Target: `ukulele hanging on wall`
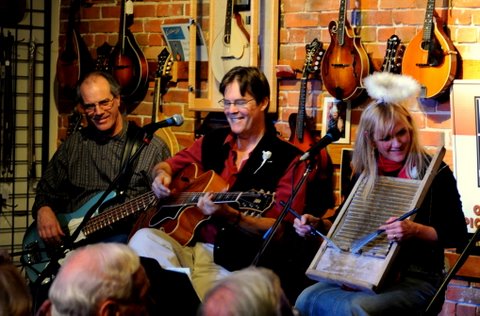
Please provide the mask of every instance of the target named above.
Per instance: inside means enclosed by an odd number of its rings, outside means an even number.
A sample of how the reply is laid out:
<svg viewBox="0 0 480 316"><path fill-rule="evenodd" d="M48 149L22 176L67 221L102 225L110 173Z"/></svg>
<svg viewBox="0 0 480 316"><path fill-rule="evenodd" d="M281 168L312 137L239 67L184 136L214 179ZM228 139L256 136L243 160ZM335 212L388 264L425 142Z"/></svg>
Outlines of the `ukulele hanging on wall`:
<svg viewBox="0 0 480 316"><path fill-rule="evenodd" d="M455 77L457 68L457 53L453 44L439 25L439 20L434 11L435 0L428 0L425 18L424 22L423 31L418 33L410 42L405 51L402 66L402 74L411 76L418 81L422 86L422 90L421 97L430 98L436 97L445 92L452 82Z"/></svg>

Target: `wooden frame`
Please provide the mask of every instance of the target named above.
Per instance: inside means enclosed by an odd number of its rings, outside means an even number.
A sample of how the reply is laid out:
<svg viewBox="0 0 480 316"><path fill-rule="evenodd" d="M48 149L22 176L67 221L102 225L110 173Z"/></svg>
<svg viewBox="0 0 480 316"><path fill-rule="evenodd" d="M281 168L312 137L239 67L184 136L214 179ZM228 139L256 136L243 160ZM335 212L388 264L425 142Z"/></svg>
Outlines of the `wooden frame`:
<svg viewBox="0 0 480 316"><path fill-rule="evenodd" d="M209 61L206 65L197 61L196 49L190 49L188 71L189 99L189 109L195 111L224 111L216 104L222 97L218 90L219 82L215 79L210 62L214 36L223 26L222 19L217 17L225 16L225 1L209 0L190 0L190 9L191 22L190 27L190 47L196 47L196 40L197 24L201 24L203 29L209 35L205 37L208 44L208 51ZM250 0L250 30L249 51L250 65L259 67L265 74L270 84L271 90L269 112L277 112L277 81L275 68L278 58L278 25L279 5L277 0ZM208 16L198 14L207 7L208 5ZM208 31L204 29L207 24Z"/></svg>

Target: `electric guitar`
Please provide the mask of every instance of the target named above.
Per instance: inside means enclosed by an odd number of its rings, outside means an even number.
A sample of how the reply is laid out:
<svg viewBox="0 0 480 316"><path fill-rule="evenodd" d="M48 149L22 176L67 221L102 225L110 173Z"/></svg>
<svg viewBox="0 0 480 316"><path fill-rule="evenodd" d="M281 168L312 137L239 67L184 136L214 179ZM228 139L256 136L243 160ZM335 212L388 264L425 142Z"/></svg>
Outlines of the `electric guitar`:
<svg viewBox="0 0 480 316"><path fill-rule="evenodd" d="M422 86L422 91L421 96L425 98L431 98L436 97L446 91L453 81L455 77L457 69L457 52L452 42L439 25L439 20L434 11L435 0L428 0L423 29L423 32L419 32L411 41L406 48L402 65L402 74L411 76L419 82Z"/></svg>
<svg viewBox="0 0 480 316"><path fill-rule="evenodd" d="M213 60L211 64L213 73L216 80L220 82L224 75L231 69L236 66L246 66L250 65L250 40L249 35L244 27L240 14L234 12L234 4L233 0L227 0L226 6L225 25L223 30L217 34L213 42L212 55Z"/></svg>
<svg viewBox="0 0 480 316"><path fill-rule="evenodd" d="M118 196L115 192L110 193L106 198L102 205L96 211L85 225L78 236L73 242L79 242L92 235L103 231L118 222L142 211L148 208L157 200L153 192L150 191L130 200L123 204L99 213L99 209L108 203ZM34 282L50 261L53 254L59 250L45 244L38 234L35 221L28 228L23 239L23 248L24 254L21 258L21 262L25 265L27 277ZM72 235L76 230L91 207L96 204L104 192L99 192L79 209L71 213L65 213L57 214L57 218L63 230L67 236Z"/></svg>
<svg viewBox="0 0 480 316"><path fill-rule="evenodd" d="M162 50L157 57L157 71L156 73L152 107L152 113L151 118L152 122L160 121L166 119L165 115L163 114L162 97L167 91L167 87L168 83L172 77L171 74L173 63L173 57L169 50L165 47ZM170 127L167 127L156 130L155 134L164 140L169 148L172 155L179 151L179 145L175 136Z"/></svg>
<svg viewBox="0 0 480 316"><path fill-rule="evenodd" d="M306 45L306 58L303 69L301 81L299 104L298 113L294 113L289 116L289 123L291 134L289 141L297 147L304 151L309 150L314 141L314 137L309 132L306 121L306 93L308 76L319 71L320 67L320 62L324 53L323 44L315 38L311 43Z"/></svg>

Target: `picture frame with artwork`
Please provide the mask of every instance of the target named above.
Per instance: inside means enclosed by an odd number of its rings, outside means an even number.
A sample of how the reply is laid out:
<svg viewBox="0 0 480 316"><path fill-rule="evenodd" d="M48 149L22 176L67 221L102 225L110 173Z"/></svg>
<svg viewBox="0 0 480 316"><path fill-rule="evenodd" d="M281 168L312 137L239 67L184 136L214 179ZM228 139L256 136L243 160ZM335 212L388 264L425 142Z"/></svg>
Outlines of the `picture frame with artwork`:
<svg viewBox="0 0 480 316"><path fill-rule="evenodd" d="M347 102L339 100L333 97L325 97L323 104L322 129L322 135L325 135L330 128L337 127L339 130L341 135L339 140L333 143L340 144L350 144L350 130L351 108L351 104L348 100Z"/></svg>

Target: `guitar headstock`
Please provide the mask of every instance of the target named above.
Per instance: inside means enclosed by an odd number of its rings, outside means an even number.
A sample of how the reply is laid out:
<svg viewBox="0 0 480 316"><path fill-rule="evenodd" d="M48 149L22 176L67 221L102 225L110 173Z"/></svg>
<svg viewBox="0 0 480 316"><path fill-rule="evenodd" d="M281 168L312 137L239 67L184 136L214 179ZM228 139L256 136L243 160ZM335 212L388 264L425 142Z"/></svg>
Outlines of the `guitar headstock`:
<svg viewBox="0 0 480 316"><path fill-rule="evenodd" d="M112 68L112 66L110 60L110 56L111 56L114 49L114 46L113 46L106 42L104 42L101 46L96 49L97 55L96 64L95 69L99 71L110 72Z"/></svg>
<svg viewBox="0 0 480 316"><path fill-rule="evenodd" d="M307 75L310 73L314 73L319 71L322 58L325 52L323 48L323 43L319 41L315 38L312 42L306 45L306 57L304 65L303 76Z"/></svg>
<svg viewBox="0 0 480 316"><path fill-rule="evenodd" d="M388 38L386 51L381 71L384 72L397 73L397 74L401 72L401 66L403 55L405 50L405 46L401 42L400 38L395 34Z"/></svg>
<svg viewBox="0 0 480 316"><path fill-rule="evenodd" d="M68 120L69 122L67 132L67 137L74 133L75 132L81 130L83 127L82 123L83 117L83 115L75 108Z"/></svg>
<svg viewBox="0 0 480 316"><path fill-rule="evenodd" d="M243 192L237 201L238 204L241 210L252 216L259 216L265 211L270 208L274 201L274 193L264 192L262 189L261 191L251 190L252 191Z"/></svg>
<svg viewBox="0 0 480 316"><path fill-rule="evenodd" d="M173 64L173 56L167 48L166 47L162 49L162 50L157 57L157 66L156 77L171 77L171 73Z"/></svg>

